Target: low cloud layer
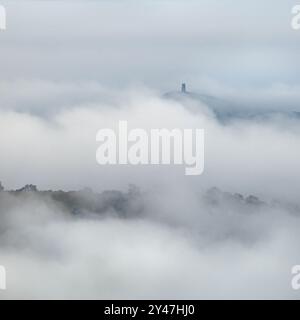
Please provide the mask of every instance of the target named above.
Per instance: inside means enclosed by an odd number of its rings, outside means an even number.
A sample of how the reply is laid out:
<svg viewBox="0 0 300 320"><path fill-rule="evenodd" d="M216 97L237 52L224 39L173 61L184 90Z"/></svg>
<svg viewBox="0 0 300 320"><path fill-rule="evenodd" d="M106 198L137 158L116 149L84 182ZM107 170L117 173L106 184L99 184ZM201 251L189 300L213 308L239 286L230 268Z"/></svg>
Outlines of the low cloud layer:
<svg viewBox="0 0 300 320"><path fill-rule="evenodd" d="M291 290L291 266L295 264L298 253L300 207L291 208L279 203L266 203L252 196L247 198L213 189L203 194L191 192L182 199L173 200L168 193L144 193L133 187L128 193L108 191L98 195L88 190L75 193L24 191L0 193L1 207L0 259L4 262L8 271L8 290L0 293L2 298L28 298L32 299L49 298L134 299L149 298L179 298L183 299L216 298L299 298L298 292Z"/></svg>
<svg viewBox="0 0 300 320"><path fill-rule="evenodd" d="M291 289L291 267L300 264L299 255L300 108L299 103L299 34L290 28L292 1L254 1L240 5L230 0L218 1L7 1L3 0L7 13L7 30L0 34L0 179L5 189L0 188L0 264L7 268L7 291L0 291L0 299L81 298L183 298L300 298L299 292ZM100 166L96 161L96 133L103 128L116 129L120 120L127 120L129 129L182 128L205 129L205 168L202 176L185 176L185 166ZM189 95L182 96L177 90L182 82L186 82Z"/></svg>
<svg viewBox="0 0 300 320"><path fill-rule="evenodd" d="M8 188L17 188L29 183L37 184L41 189L80 189L87 186L99 191L106 189L126 189L128 184L133 183L146 189L152 185L168 183L192 185L196 188L218 186L229 191L239 191L245 193L255 193L264 197L283 197L297 202L298 197L297 187L299 179L298 166L300 155L299 121L298 117L283 113L270 114L267 118L234 118L227 124L220 122L211 108L200 101L180 101L164 98L152 91L141 87L122 91L108 90L96 84L56 84L45 82L30 82L26 85L15 83L11 88L22 87L10 95L8 89L2 97L0 125L1 179ZM99 129L108 128L117 129L119 120L127 120L129 128L141 128L147 130L158 128L200 128L205 130L205 173L196 179L184 177L184 167L178 166L99 166L96 161L96 151L100 144L96 142L96 134Z"/></svg>
<svg viewBox="0 0 300 320"><path fill-rule="evenodd" d="M1 212L0 261L8 269L8 290L0 295L4 298L299 298L298 293L290 288L291 267L298 263L299 221L298 173L300 136L297 119L280 115L262 120L252 119L235 120L223 125L208 106L198 101L179 101L163 98L149 90L139 88L118 93L103 89L104 100L94 98L92 103L80 103L47 115L25 106L24 110L1 110L1 178L6 189L17 189L28 183L37 184L40 190L75 190L91 187L96 193L88 190L66 194L62 192L37 192L30 187L18 192L1 192ZM102 128L116 128L120 119L127 120L130 127L157 128L204 128L206 136L205 159L205 172L201 177L185 177L183 167L145 166L115 166L101 167L96 162L96 131ZM79 94L86 98L92 90L87 84ZM139 187L127 191L129 183ZM210 188L215 186L229 193ZM69 96L62 86L61 93ZM113 189L121 191L101 193Z"/></svg>

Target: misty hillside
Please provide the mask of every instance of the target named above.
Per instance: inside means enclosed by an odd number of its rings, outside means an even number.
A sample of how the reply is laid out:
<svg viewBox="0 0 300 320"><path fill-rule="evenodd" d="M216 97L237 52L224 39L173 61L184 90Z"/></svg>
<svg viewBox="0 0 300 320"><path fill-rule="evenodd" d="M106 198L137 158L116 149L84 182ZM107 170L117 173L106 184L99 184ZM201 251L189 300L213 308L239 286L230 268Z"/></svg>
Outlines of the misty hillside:
<svg viewBox="0 0 300 320"><path fill-rule="evenodd" d="M283 105L278 108L278 106L268 107L262 104L258 104L254 106L238 100L236 99L228 99L217 96L194 92L181 89L181 91L171 91L164 94L163 98L177 101L184 105L191 103L200 103L206 105L213 113L217 119L221 122L227 123L231 120L245 120L266 121L278 116L296 120L300 120L300 112L295 110L294 106Z"/></svg>
<svg viewBox="0 0 300 320"><path fill-rule="evenodd" d="M9 206L11 209L15 205L19 205L19 201L25 202L31 202L37 200L41 201L48 205L55 204L61 211L74 215L83 215L86 213L93 213L101 215L107 213L121 217L133 217L139 215L142 211L143 207L139 190L135 186L130 186L128 192L124 193L120 191L105 191L99 194L95 193L90 189L88 188L78 191L54 191L50 190L46 191L39 191L35 185L27 185L22 188L17 190L5 191L3 189L0 193L0 208L4 203L8 195L10 197Z"/></svg>
<svg viewBox="0 0 300 320"><path fill-rule="evenodd" d="M41 201L47 205L54 204L62 211L69 214L78 216L87 214L106 215L116 216L122 218L129 218L142 217L145 212L145 207L148 205L147 200L148 194L142 191L134 185L130 185L127 192L112 190L103 191L102 193L96 193L89 188L77 191L54 191L50 190L46 191L39 191L37 187L29 184L20 189L7 191L0 184L0 210L8 210L27 202ZM213 214L215 210L221 210L225 213L231 212L249 214L256 213L268 209L284 209L293 214L300 215L300 207L295 204L289 204L274 200L269 203L264 201L253 195L245 196L239 193L224 192L215 187L208 190L203 194L198 194L199 206L199 211L204 203L207 212ZM9 201L6 200L9 196Z"/></svg>

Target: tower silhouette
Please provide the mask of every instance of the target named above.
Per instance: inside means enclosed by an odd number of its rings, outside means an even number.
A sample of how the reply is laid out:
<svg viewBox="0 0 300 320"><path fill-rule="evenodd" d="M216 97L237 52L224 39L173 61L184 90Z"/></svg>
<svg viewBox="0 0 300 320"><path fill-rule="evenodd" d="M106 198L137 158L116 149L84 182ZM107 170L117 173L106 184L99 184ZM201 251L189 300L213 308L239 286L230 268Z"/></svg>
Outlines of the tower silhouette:
<svg viewBox="0 0 300 320"><path fill-rule="evenodd" d="M186 84L184 83L182 83L181 87L181 91L182 93L186 93Z"/></svg>

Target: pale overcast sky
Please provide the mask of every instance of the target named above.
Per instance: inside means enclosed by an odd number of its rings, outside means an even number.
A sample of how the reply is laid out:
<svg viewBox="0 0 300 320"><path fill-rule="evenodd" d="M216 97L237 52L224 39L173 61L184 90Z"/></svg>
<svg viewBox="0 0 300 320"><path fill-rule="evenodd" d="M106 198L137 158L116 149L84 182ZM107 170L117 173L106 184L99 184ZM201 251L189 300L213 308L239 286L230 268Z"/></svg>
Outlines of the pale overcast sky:
<svg viewBox="0 0 300 320"><path fill-rule="evenodd" d="M272 0L239 1L235 0L165 1L28 1L4 1L0 2L7 7L7 31L0 34L0 80L15 79L42 79L76 81L96 81L102 84L115 87L142 84L160 90L165 90L176 87L180 81L186 80L196 91L204 79L234 87L267 87L276 84L294 85L299 84L300 67L297 63L300 51L300 31L295 31L290 28L291 12L295 0Z"/></svg>

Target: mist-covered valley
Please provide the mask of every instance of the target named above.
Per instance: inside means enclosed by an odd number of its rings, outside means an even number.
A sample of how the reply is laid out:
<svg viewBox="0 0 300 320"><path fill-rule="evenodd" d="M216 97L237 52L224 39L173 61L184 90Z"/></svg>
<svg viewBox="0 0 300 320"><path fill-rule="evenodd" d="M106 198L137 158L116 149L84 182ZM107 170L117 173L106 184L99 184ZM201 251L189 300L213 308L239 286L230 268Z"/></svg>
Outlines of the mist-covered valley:
<svg viewBox="0 0 300 320"><path fill-rule="evenodd" d="M0 36L0 188L0 265L4 265L7 273L7 290L0 290L0 299L300 299L300 292L291 288L292 266L300 264L300 201L299 192L300 170L300 91L298 55L300 41L290 26L290 9L294 1L268 0L237 4L229 0L173 1L45 1L2 1L7 12L7 28ZM129 129L141 128L147 132L154 128L205 129L204 174L186 177L183 165L99 165L96 160L98 130L108 128L116 131L120 120L127 121ZM181 83L186 83L186 93L180 90Z"/></svg>

